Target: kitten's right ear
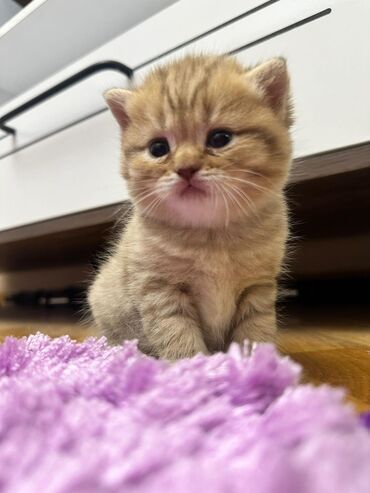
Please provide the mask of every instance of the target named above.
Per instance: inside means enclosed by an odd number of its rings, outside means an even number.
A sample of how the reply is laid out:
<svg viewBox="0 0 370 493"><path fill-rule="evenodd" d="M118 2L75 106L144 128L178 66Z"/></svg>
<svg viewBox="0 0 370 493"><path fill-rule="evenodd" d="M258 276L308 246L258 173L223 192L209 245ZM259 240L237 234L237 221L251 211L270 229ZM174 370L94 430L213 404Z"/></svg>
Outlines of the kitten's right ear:
<svg viewBox="0 0 370 493"><path fill-rule="evenodd" d="M129 121L128 115L126 110L128 101L131 96L131 91L124 89L117 89L119 88L106 91L104 94L105 99L110 109L120 126L124 129L127 125Z"/></svg>
<svg viewBox="0 0 370 493"><path fill-rule="evenodd" d="M292 124L292 119L289 95L289 76L285 59L281 58L273 58L253 68L247 72L248 79L253 85L257 91L268 105L280 118L288 127Z"/></svg>

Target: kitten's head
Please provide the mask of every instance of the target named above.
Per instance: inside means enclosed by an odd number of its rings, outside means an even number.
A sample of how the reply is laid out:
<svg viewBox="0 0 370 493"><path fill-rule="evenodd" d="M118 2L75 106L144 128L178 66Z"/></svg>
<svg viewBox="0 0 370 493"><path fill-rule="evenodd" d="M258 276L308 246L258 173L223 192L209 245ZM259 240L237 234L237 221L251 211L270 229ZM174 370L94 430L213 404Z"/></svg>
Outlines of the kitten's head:
<svg viewBox="0 0 370 493"><path fill-rule="evenodd" d="M156 69L147 77L141 86L134 90L112 89L106 93L106 99L122 130L122 168L133 202L140 213L178 226L214 228L222 227L257 213L260 206L281 193L288 174L291 151L288 129L290 124L289 83L285 61L281 59L273 59L251 69L244 68L233 57L192 56Z"/></svg>

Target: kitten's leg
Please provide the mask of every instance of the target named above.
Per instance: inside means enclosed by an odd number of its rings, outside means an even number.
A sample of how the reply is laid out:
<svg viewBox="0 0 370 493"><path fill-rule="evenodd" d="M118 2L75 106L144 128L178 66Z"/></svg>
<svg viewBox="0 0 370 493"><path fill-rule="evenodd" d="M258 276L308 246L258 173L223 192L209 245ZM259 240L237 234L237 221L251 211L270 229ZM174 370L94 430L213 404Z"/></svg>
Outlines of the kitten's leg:
<svg viewBox="0 0 370 493"><path fill-rule="evenodd" d="M273 342L275 337L276 329L276 313L275 306L277 294L276 282L271 283L252 286L246 289L239 301L231 337L231 342L243 343L245 339L258 342Z"/></svg>
<svg viewBox="0 0 370 493"><path fill-rule="evenodd" d="M102 265L98 274L89 288L88 295L88 302L93 320L101 335L106 336L110 344L121 344L123 341L133 339L140 339L140 316L131 299L127 287L129 284L122 259L113 255Z"/></svg>
<svg viewBox="0 0 370 493"><path fill-rule="evenodd" d="M207 354L208 350L202 336L197 312L189 294L181 287L168 284L165 280L155 279L146 284L140 297L141 301L140 309L144 334L151 347L151 353L161 358L173 360L187 357L191 357L200 352Z"/></svg>

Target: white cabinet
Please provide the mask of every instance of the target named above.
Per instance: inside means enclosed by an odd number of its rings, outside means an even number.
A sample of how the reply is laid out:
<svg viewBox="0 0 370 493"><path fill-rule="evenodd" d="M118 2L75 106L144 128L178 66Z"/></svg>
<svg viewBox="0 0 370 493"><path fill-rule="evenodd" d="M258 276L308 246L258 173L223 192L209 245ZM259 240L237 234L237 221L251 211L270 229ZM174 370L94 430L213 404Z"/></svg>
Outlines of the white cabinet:
<svg viewBox="0 0 370 493"><path fill-rule="evenodd" d="M110 41L11 101L0 109L0 118L32 98L90 65L108 60L118 61L137 71L140 66L151 67L150 60L156 59L184 44L192 43L198 38L232 20L260 8L265 3L261 0L249 0L246 5L245 0L233 0L226 10L222 3L211 0L183 0L177 2L121 35ZM14 119L8 123L17 130L17 139L9 139L0 131L0 157L9 152L24 146L62 127L89 115L105 107L102 95L103 90L116 86L126 86L128 82L124 76L111 71L107 71L87 79L64 92ZM197 15L193 16L195 7Z"/></svg>
<svg viewBox="0 0 370 493"><path fill-rule="evenodd" d="M0 231L61 216L118 202L127 199L127 193L124 183L119 174L119 143L117 127L107 111L47 138L21 151L15 152L0 160Z"/></svg>
<svg viewBox="0 0 370 493"><path fill-rule="evenodd" d="M2 158L26 146L31 145L53 133L61 130L65 127L78 122L91 116L98 112L107 109L103 97L103 92L113 85L125 86L129 83L127 76L120 72L108 68L95 73L38 104L7 121L6 125L16 130L15 136L7 135L3 132L0 136L0 164ZM50 82L50 86L43 83L39 90L35 90L31 93L27 93L29 97L17 98L17 104L7 105L0 110L0 119L4 115L46 90L55 85ZM67 77L60 77L58 82L64 81Z"/></svg>
<svg viewBox="0 0 370 493"><path fill-rule="evenodd" d="M291 75L292 89L296 120L293 130L294 156L301 157L355 145L368 141L370 137L370 100L368 93L370 82L370 33L369 29L370 5L367 1L335 1L329 2L307 2L312 6L316 3L316 11L320 14L319 7L326 5L331 6L331 12L320 16L312 19L262 43L240 52L238 56L243 61L253 63L273 56L277 53L287 58Z"/></svg>
<svg viewBox="0 0 370 493"><path fill-rule="evenodd" d="M235 53L244 64L251 65L275 56L284 56L287 60L291 76L293 100L295 111L295 124L292 132L294 144L294 157L297 158L367 142L370 137L370 100L368 93L370 82L370 33L369 28L370 2L363 0L283 0L268 4L262 9L156 61L161 64L190 52L204 52ZM151 67L145 66L136 73L136 77L143 77Z"/></svg>
<svg viewBox="0 0 370 493"><path fill-rule="evenodd" d="M119 61L134 70L134 81L139 81L154 66L189 52L233 53L247 65L275 56L286 56L290 70L296 118L293 134L295 157L301 157L367 142L370 135L370 99L367 94L370 83L370 37L368 27L370 5L367 0L292 0L257 1L234 0L226 4L209 0L181 0L76 62L0 109L0 117L36 95L91 64L108 60ZM105 110L101 93L109 87L130 85L128 78L118 72L107 71L94 75L6 123L17 130L16 137L4 136L0 141L0 231L117 202L127 197L123 182L118 174L119 158L118 130L112 117Z"/></svg>
<svg viewBox="0 0 370 493"><path fill-rule="evenodd" d="M0 28L0 88L5 94L14 95L20 94L105 43L153 15L177 0L141 0L137 1L125 0L34 0ZM0 0L0 21L3 14L13 13L20 8L14 0Z"/></svg>

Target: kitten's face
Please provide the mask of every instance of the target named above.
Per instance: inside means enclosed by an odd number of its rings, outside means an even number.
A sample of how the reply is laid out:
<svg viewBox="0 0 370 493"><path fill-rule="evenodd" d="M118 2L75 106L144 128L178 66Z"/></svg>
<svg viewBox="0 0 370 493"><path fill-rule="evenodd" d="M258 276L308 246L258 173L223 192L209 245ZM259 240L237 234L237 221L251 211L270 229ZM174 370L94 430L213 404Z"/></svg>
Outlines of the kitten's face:
<svg viewBox="0 0 370 493"><path fill-rule="evenodd" d="M192 57L160 69L147 78L143 85L134 91L112 90L107 94L107 101L122 127L123 172L133 201L142 214L180 226L213 228L224 227L245 217L255 215L264 203L281 192L287 177L290 159L290 147L288 131L289 118L287 104L288 81L284 62L276 59L248 72L231 58L207 57Z"/></svg>

